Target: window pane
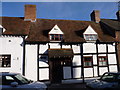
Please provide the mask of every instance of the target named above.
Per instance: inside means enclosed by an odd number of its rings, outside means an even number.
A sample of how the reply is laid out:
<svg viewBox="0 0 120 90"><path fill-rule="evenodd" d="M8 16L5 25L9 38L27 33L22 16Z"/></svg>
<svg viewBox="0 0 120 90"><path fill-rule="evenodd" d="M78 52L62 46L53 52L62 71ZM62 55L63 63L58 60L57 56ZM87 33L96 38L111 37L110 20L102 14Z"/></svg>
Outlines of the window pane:
<svg viewBox="0 0 120 90"><path fill-rule="evenodd" d="M52 35L51 33L50 38L50 40L57 41L63 40L63 35L59 34L56 34Z"/></svg>
<svg viewBox="0 0 120 90"><path fill-rule="evenodd" d="M106 66L107 64L107 57L105 56L100 57L102 56L98 57L99 59L99 66Z"/></svg>
<svg viewBox="0 0 120 90"><path fill-rule="evenodd" d="M11 55L0 55L0 67L10 67L11 65Z"/></svg>
<svg viewBox="0 0 120 90"><path fill-rule="evenodd" d="M97 35L95 34L85 34L85 39L88 40L97 40Z"/></svg>
<svg viewBox="0 0 120 90"><path fill-rule="evenodd" d="M92 57L84 57L84 67L87 67L92 66Z"/></svg>
<svg viewBox="0 0 120 90"><path fill-rule="evenodd" d="M55 35L55 40L59 40L59 35Z"/></svg>
<svg viewBox="0 0 120 90"><path fill-rule="evenodd" d="M63 40L63 35L60 35L60 40Z"/></svg>

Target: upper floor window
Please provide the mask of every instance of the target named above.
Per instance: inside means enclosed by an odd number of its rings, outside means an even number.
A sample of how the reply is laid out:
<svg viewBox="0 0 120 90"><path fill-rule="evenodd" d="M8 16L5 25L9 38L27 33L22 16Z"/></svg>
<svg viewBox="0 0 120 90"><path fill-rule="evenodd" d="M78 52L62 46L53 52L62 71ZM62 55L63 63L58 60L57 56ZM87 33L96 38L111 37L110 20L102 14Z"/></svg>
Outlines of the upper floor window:
<svg viewBox="0 0 120 90"><path fill-rule="evenodd" d="M50 40L55 41L59 41L63 40L63 35L59 34L51 34L50 36Z"/></svg>
<svg viewBox="0 0 120 90"><path fill-rule="evenodd" d="M3 28L0 27L0 35L4 34L3 33Z"/></svg>
<svg viewBox="0 0 120 90"><path fill-rule="evenodd" d="M50 41L62 41L63 40L63 36L64 34L61 30L56 24L49 33L49 37Z"/></svg>
<svg viewBox="0 0 120 90"><path fill-rule="evenodd" d="M98 38L98 36L94 29L89 25L85 32L83 33L84 37L85 40L88 41L96 41Z"/></svg>
<svg viewBox="0 0 120 90"><path fill-rule="evenodd" d="M98 57L99 61L99 66L107 66L107 57L105 56L100 56Z"/></svg>
<svg viewBox="0 0 120 90"><path fill-rule="evenodd" d="M10 67L11 65L11 55L0 55L0 67Z"/></svg>
<svg viewBox="0 0 120 90"><path fill-rule="evenodd" d="M96 41L97 39L97 35L95 34L84 34L85 40L90 41Z"/></svg>
<svg viewBox="0 0 120 90"><path fill-rule="evenodd" d="M93 63L92 65L93 60L92 56L87 56L83 58L84 62L84 67L92 67Z"/></svg>

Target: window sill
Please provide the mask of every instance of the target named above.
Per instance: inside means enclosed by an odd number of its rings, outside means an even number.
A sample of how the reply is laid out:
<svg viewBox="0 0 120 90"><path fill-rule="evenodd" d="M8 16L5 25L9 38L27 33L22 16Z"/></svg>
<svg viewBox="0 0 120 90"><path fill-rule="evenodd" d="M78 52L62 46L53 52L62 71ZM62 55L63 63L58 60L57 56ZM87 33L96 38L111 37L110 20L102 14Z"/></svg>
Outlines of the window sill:
<svg viewBox="0 0 120 90"><path fill-rule="evenodd" d="M52 42L63 42L61 41L49 41Z"/></svg>

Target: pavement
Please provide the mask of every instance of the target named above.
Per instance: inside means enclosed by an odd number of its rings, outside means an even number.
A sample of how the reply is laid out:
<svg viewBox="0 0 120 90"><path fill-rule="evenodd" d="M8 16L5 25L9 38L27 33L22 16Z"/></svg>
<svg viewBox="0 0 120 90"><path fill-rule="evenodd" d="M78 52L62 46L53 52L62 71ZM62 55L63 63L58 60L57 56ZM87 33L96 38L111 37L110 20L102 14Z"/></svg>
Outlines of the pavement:
<svg viewBox="0 0 120 90"><path fill-rule="evenodd" d="M84 84L82 79L77 79L73 80L75 79L67 80L62 80L62 83L60 84L50 84L50 82L45 82L48 88L46 89L49 90L64 90L62 89L67 90L71 89L74 90L78 90L82 89L89 90L86 86L86 83L96 79L98 79L98 77L94 77L96 78L86 78Z"/></svg>
<svg viewBox="0 0 120 90"><path fill-rule="evenodd" d="M64 90L62 89L66 90L70 90L68 89L73 90L78 90L82 89L89 90L85 85L85 83L76 83L72 84L54 84L48 85L48 86L47 90Z"/></svg>

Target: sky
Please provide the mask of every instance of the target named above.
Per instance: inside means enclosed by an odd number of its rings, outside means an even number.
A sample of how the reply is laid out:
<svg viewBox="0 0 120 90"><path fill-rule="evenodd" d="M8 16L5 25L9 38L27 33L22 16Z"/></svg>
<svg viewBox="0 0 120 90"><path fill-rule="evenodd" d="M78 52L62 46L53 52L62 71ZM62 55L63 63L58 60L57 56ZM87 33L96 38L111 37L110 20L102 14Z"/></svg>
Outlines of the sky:
<svg viewBox="0 0 120 90"><path fill-rule="evenodd" d="M112 19L116 19L116 13L118 10L118 3L116 2L2 2L1 7L2 12L1 16L16 17L24 17L24 5L27 4L31 4L36 5L37 9L37 18L52 19L58 19L75 20L84 20L89 21L90 19L90 13L94 10L99 10L100 12L100 16L101 18Z"/></svg>

